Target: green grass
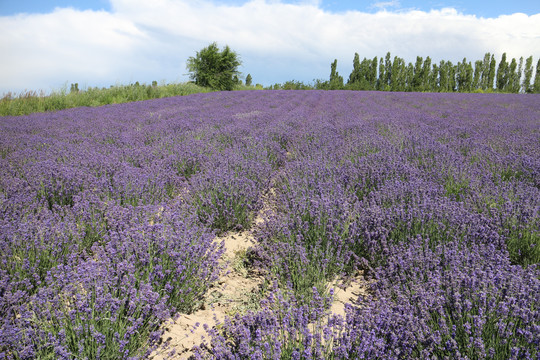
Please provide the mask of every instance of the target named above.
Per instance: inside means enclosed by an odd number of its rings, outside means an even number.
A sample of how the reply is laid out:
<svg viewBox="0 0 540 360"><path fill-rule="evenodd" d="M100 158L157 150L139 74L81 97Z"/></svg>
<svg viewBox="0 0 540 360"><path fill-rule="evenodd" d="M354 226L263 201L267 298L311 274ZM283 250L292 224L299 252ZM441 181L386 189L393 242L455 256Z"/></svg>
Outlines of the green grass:
<svg viewBox="0 0 540 360"><path fill-rule="evenodd" d="M10 92L4 95L0 100L0 116L15 116L41 112L46 112L85 106L94 107L111 104L116 104L153 99L210 92L215 91L209 88L202 87L190 82L182 83L158 84L155 80L151 85L135 83L128 85L118 85L107 88L90 87L82 90L78 90L78 84L72 84L69 91L65 88L47 95L42 91L26 91L17 95ZM255 90L262 89L262 86L247 86L239 83L234 90Z"/></svg>
<svg viewBox="0 0 540 360"><path fill-rule="evenodd" d="M78 90L78 86L72 85L71 91L62 90L53 92L47 95L42 92L28 91L16 96L10 93L4 95L0 102L0 116L10 116L24 115L32 113L54 111L70 108L86 106L93 107L111 104L117 104L159 98L186 95L197 93L211 92L211 89L198 86L192 83L176 83L159 85L155 82L151 85L141 84L137 83L129 85L122 85L112 86L108 88L90 88L83 90Z"/></svg>

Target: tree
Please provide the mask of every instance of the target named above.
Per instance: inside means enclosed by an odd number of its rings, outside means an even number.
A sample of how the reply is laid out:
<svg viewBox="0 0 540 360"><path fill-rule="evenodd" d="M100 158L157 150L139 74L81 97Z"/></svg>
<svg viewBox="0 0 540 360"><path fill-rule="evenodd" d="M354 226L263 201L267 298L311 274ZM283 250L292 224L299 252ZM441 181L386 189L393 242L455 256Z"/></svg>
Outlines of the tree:
<svg viewBox="0 0 540 360"><path fill-rule="evenodd" d="M371 61L371 63L369 67L368 80L370 84L371 89L376 89L377 83L377 75L378 59L376 55Z"/></svg>
<svg viewBox="0 0 540 360"><path fill-rule="evenodd" d="M430 91L431 89L431 83L430 85L431 79L431 59L428 55L424 61L422 71L422 82L421 80L422 86L422 91Z"/></svg>
<svg viewBox="0 0 540 360"><path fill-rule="evenodd" d="M433 64L432 66L432 70L430 74L430 91L439 91L439 68L437 64Z"/></svg>
<svg viewBox="0 0 540 360"><path fill-rule="evenodd" d="M466 61L468 60L465 57L462 62L458 62L456 69L457 85L458 91L463 92L467 92L471 91L473 80L473 69L471 63Z"/></svg>
<svg viewBox="0 0 540 360"><path fill-rule="evenodd" d="M379 63L379 74L377 84L377 90L385 91L386 89L385 78L386 80L385 65L384 60L381 56Z"/></svg>
<svg viewBox="0 0 540 360"><path fill-rule="evenodd" d="M510 64L507 69L507 77L508 79L506 88L503 90L506 92L511 92L509 93L518 92L519 90L519 79L517 79L516 78L516 75L517 63L515 58L512 58L512 60ZM516 84L516 80L518 89L515 92Z"/></svg>
<svg viewBox="0 0 540 360"><path fill-rule="evenodd" d="M537 63L535 76L533 90L534 93L540 93L540 58Z"/></svg>
<svg viewBox="0 0 540 360"><path fill-rule="evenodd" d="M413 86L414 71L414 67L412 63L409 62L405 70L405 91L414 91Z"/></svg>
<svg viewBox="0 0 540 360"><path fill-rule="evenodd" d="M251 86L252 82L252 76L249 74L248 74L245 81L245 85L247 86Z"/></svg>
<svg viewBox="0 0 540 360"><path fill-rule="evenodd" d="M442 60L440 61L439 70L439 91L442 92L447 92L448 90L448 69L446 61Z"/></svg>
<svg viewBox="0 0 540 360"><path fill-rule="evenodd" d="M491 89L493 85L493 79L489 85L490 67L490 63L491 55L490 53L486 53L483 60L482 64L481 79L481 83L480 87L482 90L486 90L489 88Z"/></svg>
<svg viewBox="0 0 540 360"><path fill-rule="evenodd" d="M349 77L347 84L350 85L357 84L355 83L360 83L361 77L361 73L359 55L358 53L355 53L353 61L353 69Z"/></svg>
<svg viewBox="0 0 540 360"><path fill-rule="evenodd" d="M484 70L483 67L483 62L482 60L478 60L476 61L475 61L473 78L472 87L474 90L479 89L481 89L481 84L482 74Z"/></svg>
<svg viewBox="0 0 540 360"><path fill-rule="evenodd" d="M423 58L419 56L417 56L413 71L412 79L409 79L410 81L409 85L411 89L411 91L422 91L423 67L422 69L423 62Z"/></svg>
<svg viewBox="0 0 540 360"><path fill-rule="evenodd" d="M331 65L331 72L330 77L329 86L331 90L340 89L344 88L343 87L343 77L338 74L337 69L337 59L335 59L333 63Z"/></svg>
<svg viewBox="0 0 540 360"><path fill-rule="evenodd" d="M489 67L488 80L488 85L487 89L491 90L494 88L493 87L495 76L496 61L493 54L492 56L491 54L491 59Z"/></svg>
<svg viewBox="0 0 540 360"><path fill-rule="evenodd" d="M384 84L389 86L387 87L390 87L391 83L392 71L392 64L390 51L389 53L388 51L385 57L385 68L386 72L384 80Z"/></svg>
<svg viewBox="0 0 540 360"><path fill-rule="evenodd" d="M525 64L524 75L523 84L522 82L523 92L528 93L532 92L532 87L531 82L533 70L533 57L529 56L526 60Z"/></svg>
<svg viewBox="0 0 540 360"><path fill-rule="evenodd" d="M190 73L190 77L198 85L212 88L218 90L232 90L237 83L239 73L238 68L241 64L238 54L230 49L229 46L225 46L221 52L215 42L207 47L196 53L196 57L190 57L187 61L187 68Z"/></svg>
<svg viewBox="0 0 540 360"><path fill-rule="evenodd" d="M514 85L512 92L517 93L521 90L521 85L520 80L521 82L521 76L523 73L523 56L519 58L519 64L518 68L516 72L512 74Z"/></svg>
<svg viewBox="0 0 540 360"><path fill-rule="evenodd" d="M405 91L406 66L404 59L399 57L395 56L393 60L392 65L390 69L390 75L391 73L390 81L391 91Z"/></svg>
<svg viewBox="0 0 540 360"><path fill-rule="evenodd" d="M503 53L501 60L498 67L497 74L497 82L496 86L497 90L501 91L505 91L508 85L509 80L508 77L508 68L509 66L506 60L506 53Z"/></svg>

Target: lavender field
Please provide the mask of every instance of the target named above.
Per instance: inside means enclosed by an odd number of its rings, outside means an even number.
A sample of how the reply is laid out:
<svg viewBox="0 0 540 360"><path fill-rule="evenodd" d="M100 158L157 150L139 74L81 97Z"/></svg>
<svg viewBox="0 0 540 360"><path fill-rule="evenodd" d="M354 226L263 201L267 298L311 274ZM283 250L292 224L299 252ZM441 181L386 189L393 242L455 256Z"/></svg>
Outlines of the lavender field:
<svg viewBox="0 0 540 360"><path fill-rule="evenodd" d="M136 359L149 357L167 343L162 324L180 314L195 314L222 271L223 235L250 230L256 240L245 256L245 266L265 279L267 287L256 309L234 314L209 330L203 343L194 349L194 359L540 359L540 99L539 95L404 93L336 91L240 91L201 94L92 108L78 108L43 114L0 118L0 359ZM368 294L345 306L345 317L332 313L333 280L362 276L369 283ZM264 222L255 222L255 216L265 208Z"/></svg>

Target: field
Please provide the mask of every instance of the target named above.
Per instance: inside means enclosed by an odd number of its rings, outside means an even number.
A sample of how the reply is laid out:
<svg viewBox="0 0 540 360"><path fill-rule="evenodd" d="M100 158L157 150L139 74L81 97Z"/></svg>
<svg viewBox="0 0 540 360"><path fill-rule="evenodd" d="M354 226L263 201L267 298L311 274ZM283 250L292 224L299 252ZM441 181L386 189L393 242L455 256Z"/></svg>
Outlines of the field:
<svg viewBox="0 0 540 360"><path fill-rule="evenodd" d="M540 355L540 103L539 95L394 93L341 91L240 91L207 93L106 106L0 118L0 359L131 359L153 357L219 359L537 359ZM236 277L245 294L226 293L219 289L227 277ZM171 334L173 326L190 317L195 321L186 334ZM198 335L194 348L180 349L174 338ZM353 288L355 297L337 311L336 298ZM231 250L229 239L245 239L246 246ZM197 317L204 312L222 312L215 320Z"/></svg>

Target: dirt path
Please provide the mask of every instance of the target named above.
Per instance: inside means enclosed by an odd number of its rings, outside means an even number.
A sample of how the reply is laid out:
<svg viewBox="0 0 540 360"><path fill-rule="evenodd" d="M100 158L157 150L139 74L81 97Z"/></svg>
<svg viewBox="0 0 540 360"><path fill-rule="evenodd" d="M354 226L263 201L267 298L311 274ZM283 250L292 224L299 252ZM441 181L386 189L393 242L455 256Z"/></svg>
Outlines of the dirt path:
<svg viewBox="0 0 540 360"><path fill-rule="evenodd" d="M251 274L243 263L247 249L255 245L255 238L251 230L239 232L231 232L216 238L217 242L224 242L225 252L220 262L224 267L219 279L209 291L202 307L190 315L182 314L175 320L171 319L169 323L164 325L166 330L162 338L164 341L168 341L169 347L164 350L157 351L150 357L156 360L166 359L188 359L193 355L192 350L194 346L199 345L207 334L203 325L207 325L211 328L217 324L223 322L226 316L231 316L235 314L257 309L262 296L264 277ZM344 316L345 303L356 304L359 295L367 295L367 284L362 275L359 274L346 283L336 281L328 285L334 288L334 302L331 308L332 313ZM256 228L265 222L266 215L272 211L271 199L275 196L274 190L271 186L262 196L264 206L253 221ZM169 354L173 351L174 355Z"/></svg>
<svg viewBox="0 0 540 360"><path fill-rule="evenodd" d="M238 312L242 313L258 304L261 287L264 281L263 277L256 277L249 274L242 264L245 253L249 247L254 245L254 238L250 231L243 232L231 232L215 240L219 242L223 241L226 250L223 256L222 261L225 266L218 281L209 291L202 307L190 315L181 314L179 318L166 325L166 331L162 338L169 341L169 350L156 352L154 359L164 359L173 348L176 354L171 359L188 359L192 354L191 349L196 345L200 345L202 337L206 335L203 324L213 327L219 322L223 322L226 316L233 315Z"/></svg>

